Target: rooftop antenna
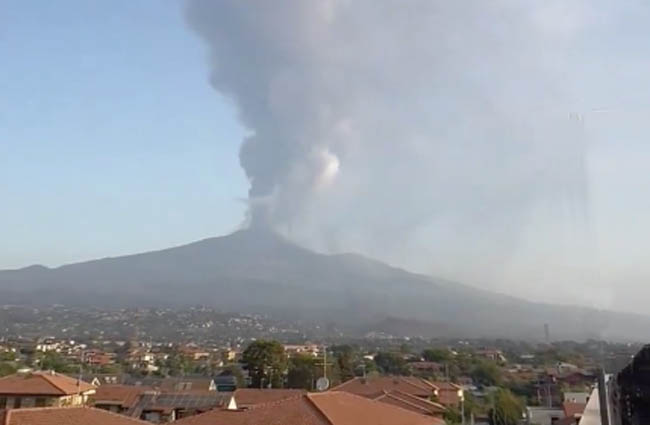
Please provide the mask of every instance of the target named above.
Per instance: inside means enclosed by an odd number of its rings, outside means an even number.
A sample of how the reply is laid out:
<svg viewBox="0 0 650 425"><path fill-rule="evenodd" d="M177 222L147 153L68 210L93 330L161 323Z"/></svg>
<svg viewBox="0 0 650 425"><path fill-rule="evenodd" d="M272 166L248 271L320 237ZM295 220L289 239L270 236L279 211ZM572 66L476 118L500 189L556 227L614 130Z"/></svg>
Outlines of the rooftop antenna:
<svg viewBox="0 0 650 425"><path fill-rule="evenodd" d="M327 349L326 345L323 345L323 376L318 379L316 383L316 388L319 392L323 392L327 390L330 386L330 382L327 376L327 364L328 366L327 357Z"/></svg>

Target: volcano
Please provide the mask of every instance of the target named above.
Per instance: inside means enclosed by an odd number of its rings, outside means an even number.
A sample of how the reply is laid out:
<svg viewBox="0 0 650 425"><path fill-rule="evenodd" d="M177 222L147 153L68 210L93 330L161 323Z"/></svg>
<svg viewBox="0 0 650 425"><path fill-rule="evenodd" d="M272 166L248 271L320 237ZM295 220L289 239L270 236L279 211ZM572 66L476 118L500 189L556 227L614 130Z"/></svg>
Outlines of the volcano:
<svg viewBox="0 0 650 425"><path fill-rule="evenodd" d="M543 338L543 324L550 324L556 338L606 338L619 340L646 339L650 336L650 317L573 306L560 306L532 302L428 276L413 273L355 254L326 255L303 248L270 231L256 228L163 250L65 265L57 268L33 266L17 270L0 271L0 303L7 304L92 306L103 307L177 307L202 304L233 312L274 314L286 319L325 321L358 330L382 330L385 326L394 334L413 336Z"/></svg>

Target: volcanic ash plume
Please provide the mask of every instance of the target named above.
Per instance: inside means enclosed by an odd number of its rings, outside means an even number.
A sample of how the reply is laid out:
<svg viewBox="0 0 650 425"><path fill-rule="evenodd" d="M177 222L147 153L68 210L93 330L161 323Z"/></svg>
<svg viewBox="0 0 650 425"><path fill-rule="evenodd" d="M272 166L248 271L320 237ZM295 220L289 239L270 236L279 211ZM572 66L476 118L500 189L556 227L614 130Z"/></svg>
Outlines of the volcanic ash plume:
<svg viewBox="0 0 650 425"><path fill-rule="evenodd" d="M250 181L250 200L252 220L281 230L291 228L297 238L304 237L330 248L363 249L381 257L389 246L409 257L409 249L420 249L424 239L451 252L469 247L482 256L489 245L492 250L507 251L526 222L532 208L547 201L575 203L575 199L557 199L558 187L572 188L562 192L583 200L584 178L581 174L585 146L573 136L568 113L563 71L569 56L564 53L589 16L581 1L470 1L283 0L265 1L217 0L188 0L187 21L209 47L212 87L233 100L250 135L242 144L240 161Z"/></svg>

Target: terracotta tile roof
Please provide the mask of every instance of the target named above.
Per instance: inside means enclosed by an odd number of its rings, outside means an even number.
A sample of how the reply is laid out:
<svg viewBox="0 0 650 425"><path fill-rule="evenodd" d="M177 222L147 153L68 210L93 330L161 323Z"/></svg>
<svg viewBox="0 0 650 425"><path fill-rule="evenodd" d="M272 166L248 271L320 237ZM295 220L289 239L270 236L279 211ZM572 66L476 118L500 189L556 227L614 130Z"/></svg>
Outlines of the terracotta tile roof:
<svg viewBox="0 0 650 425"><path fill-rule="evenodd" d="M29 408L8 410L5 414L4 422L0 422L0 425L105 425L145 425L149 423L102 410L85 407L69 407L65 408Z"/></svg>
<svg viewBox="0 0 650 425"><path fill-rule="evenodd" d="M234 392L234 397L236 402L239 407L245 407L283 400L289 398L291 398L308 393L304 390L298 389L261 389L244 388L238 389Z"/></svg>
<svg viewBox="0 0 650 425"><path fill-rule="evenodd" d="M441 419L420 414L384 403L343 392L331 391L317 394L312 393L256 406L246 410L230 411L221 409L182 419L176 422L179 425L440 425L445 424Z"/></svg>
<svg viewBox="0 0 650 425"><path fill-rule="evenodd" d="M336 391L343 391L370 398L376 398L386 391L398 391L419 397L428 398L434 394L438 389L433 383L424 379L413 377L397 377L386 376L384 377L362 378L354 378L341 384L332 389Z"/></svg>
<svg viewBox="0 0 650 425"><path fill-rule="evenodd" d="M385 392L374 400L390 404L425 415L441 417L447 409L441 404L419 397L398 391L392 391L388 392Z"/></svg>
<svg viewBox="0 0 650 425"><path fill-rule="evenodd" d="M16 374L0 378L0 394L46 395L55 396L59 396L76 394L80 392L85 392L96 389L93 385L87 383L70 377L52 372L34 372L27 374Z"/></svg>
<svg viewBox="0 0 650 425"><path fill-rule="evenodd" d="M438 402L446 406L455 406L460 404L461 399L458 393L462 390L462 387L452 383L444 381L436 381L432 383L438 388Z"/></svg>
<svg viewBox="0 0 650 425"><path fill-rule="evenodd" d="M138 401L141 395L146 391L151 389L148 387L140 386L118 385L102 385L97 388L95 395L92 398L96 405L107 404L118 404L123 408L132 408Z"/></svg>
<svg viewBox="0 0 650 425"><path fill-rule="evenodd" d="M586 403L582 403L570 402L565 401L563 404L563 408L565 416L574 418L583 414L586 407Z"/></svg>

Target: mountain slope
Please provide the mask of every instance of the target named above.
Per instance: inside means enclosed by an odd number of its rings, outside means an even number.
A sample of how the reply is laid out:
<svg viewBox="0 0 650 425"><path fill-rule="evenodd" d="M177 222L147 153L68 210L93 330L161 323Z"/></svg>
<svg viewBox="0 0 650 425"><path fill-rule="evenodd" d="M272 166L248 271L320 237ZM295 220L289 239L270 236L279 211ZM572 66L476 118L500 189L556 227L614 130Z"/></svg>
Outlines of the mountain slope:
<svg viewBox="0 0 650 425"><path fill-rule="evenodd" d="M354 254L330 255L318 254L295 245L270 232L246 230L165 250L67 265L54 269L35 266L19 270L0 271L0 298L3 303L45 304L50 303L108 306L178 306L192 304L212 305L229 311L246 311L271 313L289 318L308 318L339 323L350 327L372 329L374 323L384 324L387 318L406 319L430 325L411 326L411 331L419 336L430 328L429 336L496 336L516 338L534 338L542 333L543 323L549 323L556 337L574 338L601 337L636 339L650 337L650 317L598 311L592 309L538 304L412 273ZM403 333L410 333L407 326Z"/></svg>

